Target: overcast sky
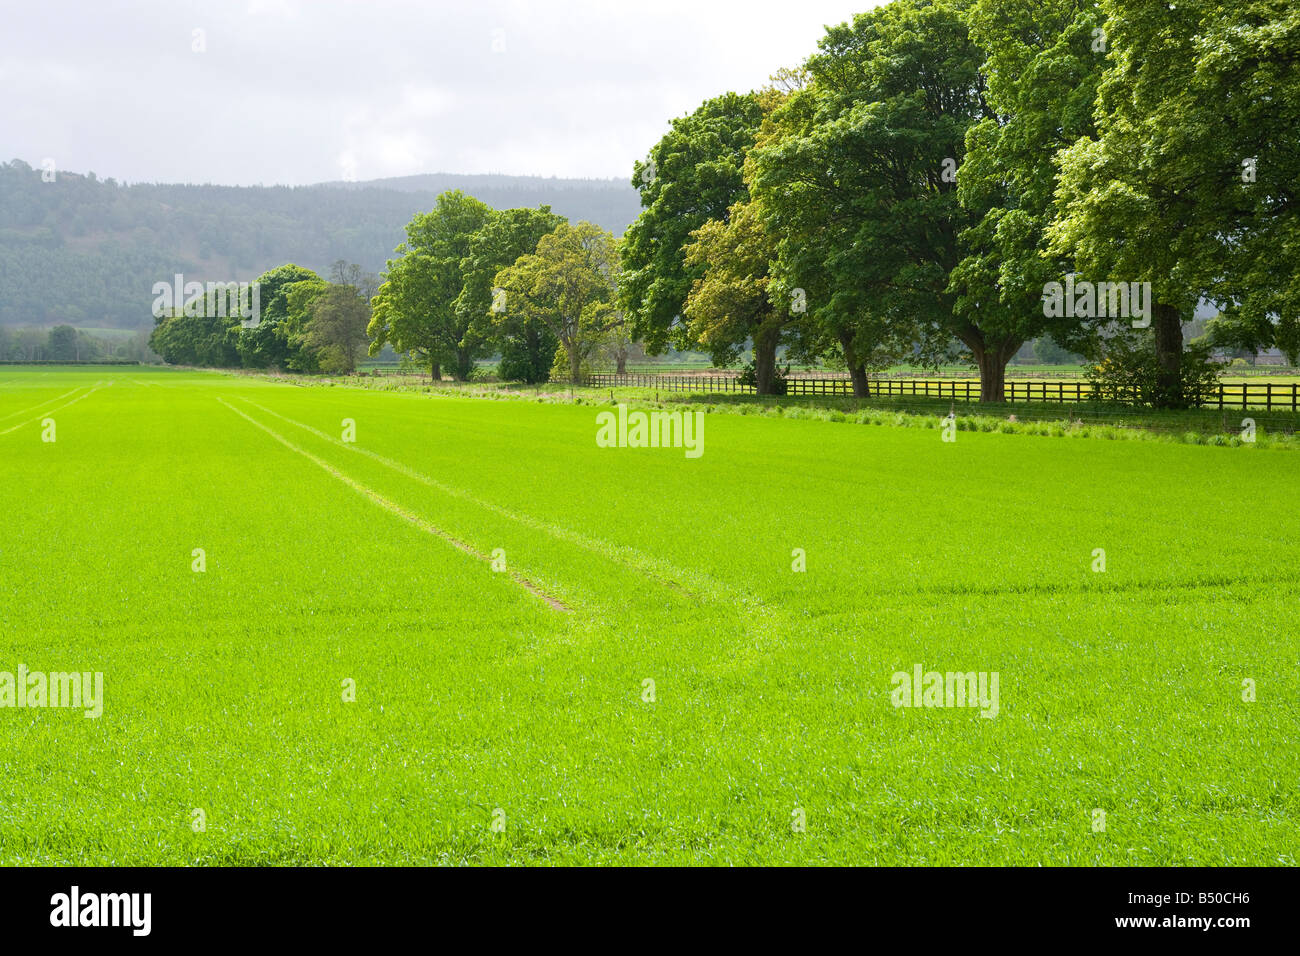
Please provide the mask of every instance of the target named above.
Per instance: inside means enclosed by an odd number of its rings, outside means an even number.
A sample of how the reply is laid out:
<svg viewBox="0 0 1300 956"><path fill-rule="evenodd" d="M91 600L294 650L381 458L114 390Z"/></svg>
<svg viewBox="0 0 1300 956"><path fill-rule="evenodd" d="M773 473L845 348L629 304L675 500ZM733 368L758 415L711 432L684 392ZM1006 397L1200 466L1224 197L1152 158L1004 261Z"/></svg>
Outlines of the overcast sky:
<svg viewBox="0 0 1300 956"><path fill-rule="evenodd" d="M825 25L846 21L878 0L460 0L209 0L5 1L0 30L0 161L18 157L37 167L48 157L60 169L131 181L293 184L438 172L626 177L669 122L722 91L755 89L780 67L796 65L815 48Z"/></svg>

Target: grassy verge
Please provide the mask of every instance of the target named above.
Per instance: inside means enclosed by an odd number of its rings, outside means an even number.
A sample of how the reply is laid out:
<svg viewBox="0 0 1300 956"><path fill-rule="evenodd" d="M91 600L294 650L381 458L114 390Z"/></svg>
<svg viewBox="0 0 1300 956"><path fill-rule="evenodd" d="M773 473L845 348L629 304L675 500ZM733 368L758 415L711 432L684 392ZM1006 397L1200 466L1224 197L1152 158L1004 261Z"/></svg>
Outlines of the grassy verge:
<svg viewBox="0 0 1300 956"><path fill-rule="evenodd" d="M1170 441L1183 444L1288 448L1300 447L1300 415L1289 412L1231 409L1154 410L1102 403L1059 404L1036 402L1000 403L954 403L948 398L913 396L859 398L826 396L792 396L768 397L658 390L644 387L586 388L553 384L530 386L507 383L432 383L417 376L403 377L325 379L301 376L286 379L299 386L353 387L371 390L506 400L592 404L619 403L701 409L711 412L900 427L938 428L943 417L954 413L957 430L1059 437ZM1254 440L1247 439L1249 422L1255 423Z"/></svg>

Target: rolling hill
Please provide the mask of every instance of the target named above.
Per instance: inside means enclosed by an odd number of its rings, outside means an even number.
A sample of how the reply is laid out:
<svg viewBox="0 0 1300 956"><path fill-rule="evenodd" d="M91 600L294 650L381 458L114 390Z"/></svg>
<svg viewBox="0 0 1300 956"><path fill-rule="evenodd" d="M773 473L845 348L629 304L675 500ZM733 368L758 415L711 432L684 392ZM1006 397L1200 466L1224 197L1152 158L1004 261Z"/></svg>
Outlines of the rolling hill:
<svg viewBox="0 0 1300 956"><path fill-rule="evenodd" d="M562 179L524 176L431 174L355 183L337 182L295 187L120 183L112 179L60 171L52 182L44 182L41 170L18 160L0 165L0 325L48 325L63 322L85 327L136 328L151 324L152 284L182 272L187 279L225 281L248 279L288 261L322 272L340 257L377 273L404 237L404 227L414 213L431 209L438 192L459 188L496 208L545 204L574 221L586 219L620 235L639 210L638 194L627 181Z"/></svg>

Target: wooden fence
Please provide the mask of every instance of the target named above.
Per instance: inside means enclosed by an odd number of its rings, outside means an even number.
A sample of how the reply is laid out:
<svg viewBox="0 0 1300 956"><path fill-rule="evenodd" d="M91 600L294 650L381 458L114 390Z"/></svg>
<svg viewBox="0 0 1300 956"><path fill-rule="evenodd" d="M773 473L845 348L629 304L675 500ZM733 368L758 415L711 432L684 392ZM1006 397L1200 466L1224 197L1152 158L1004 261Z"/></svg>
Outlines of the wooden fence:
<svg viewBox="0 0 1300 956"><path fill-rule="evenodd" d="M755 394L754 386L740 384L738 377L718 375L620 374L591 374L584 383L593 387L631 386L700 393ZM1202 407L1211 408L1253 408L1300 411L1300 384L1260 383L1219 384ZM871 379L870 386L872 397L912 397L945 398L955 401L974 402L980 399L979 380L939 380L907 378ZM1091 384L1084 380L1033 380L1006 380L1005 391L1006 402L1078 403L1093 400ZM787 395L852 396L852 383L847 377L792 377L787 380Z"/></svg>
<svg viewBox="0 0 1300 956"><path fill-rule="evenodd" d="M422 376L427 378L429 374L428 365L416 366L404 369L399 366L382 366L362 367L358 369L358 374L378 377L385 376L409 376L413 377Z"/></svg>

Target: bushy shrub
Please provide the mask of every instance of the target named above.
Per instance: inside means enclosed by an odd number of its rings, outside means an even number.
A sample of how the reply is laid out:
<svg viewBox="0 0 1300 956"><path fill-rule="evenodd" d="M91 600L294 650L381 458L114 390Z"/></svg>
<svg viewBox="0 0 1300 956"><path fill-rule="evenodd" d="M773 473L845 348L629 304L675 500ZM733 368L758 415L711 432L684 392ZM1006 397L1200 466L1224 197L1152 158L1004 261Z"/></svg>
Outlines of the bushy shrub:
<svg viewBox="0 0 1300 956"><path fill-rule="evenodd" d="M773 379L773 394L782 396L788 393L789 364L783 370L778 364L775 369ZM738 378L739 384L757 388L756 366L752 360L744 368Z"/></svg>
<svg viewBox="0 0 1300 956"><path fill-rule="evenodd" d="M1136 405L1155 405L1159 391L1158 370L1153 336L1134 331L1125 331L1106 341L1104 358L1087 369L1087 376L1094 397L1100 401ZM1180 365L1180 383L1184 402L1191 407L1207 403L1217 390L1219 367L1211 358L1209 344L1197 341L1185 347Z"/></svg>

